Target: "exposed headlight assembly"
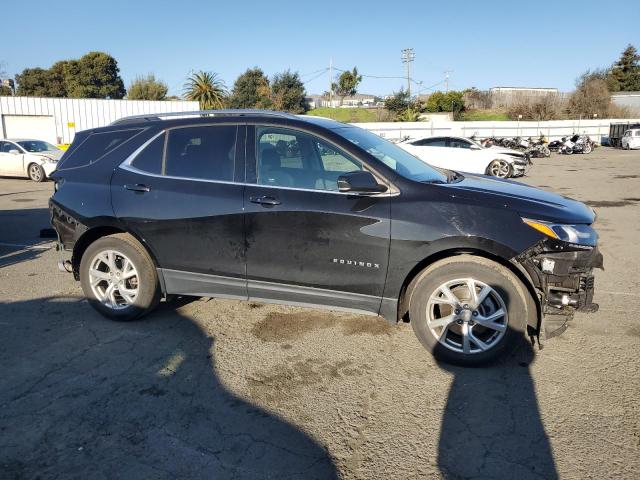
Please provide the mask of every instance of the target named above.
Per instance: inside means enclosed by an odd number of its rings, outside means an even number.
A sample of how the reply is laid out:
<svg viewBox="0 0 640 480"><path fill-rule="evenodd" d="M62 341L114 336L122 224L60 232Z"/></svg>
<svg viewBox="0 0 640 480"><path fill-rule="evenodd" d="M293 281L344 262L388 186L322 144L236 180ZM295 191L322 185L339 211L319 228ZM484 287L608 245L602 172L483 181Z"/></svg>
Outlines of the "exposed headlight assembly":
<svg viewBox="0 0 640 480"><path fill-rule="evenodd" d="M558 224L525 218L522 218L523 222L529 226L552 238L570 243L582 245L593 246L597 244L598 237L597 233L591 226L583 224Z"/></svg>

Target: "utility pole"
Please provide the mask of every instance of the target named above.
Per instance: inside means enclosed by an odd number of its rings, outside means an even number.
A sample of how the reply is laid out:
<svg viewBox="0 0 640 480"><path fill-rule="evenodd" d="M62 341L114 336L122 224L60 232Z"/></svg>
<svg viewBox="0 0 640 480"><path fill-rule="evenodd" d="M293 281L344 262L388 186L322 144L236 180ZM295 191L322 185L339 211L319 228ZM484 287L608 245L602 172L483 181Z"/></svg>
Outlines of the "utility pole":
<svg viewBox="0 0 640 480"><path fill-rule="evenodd" d="M454 71L445 71L445 93L448 93L449 87L449 74L453 72Z"/></svg>
<svg viewBox="0 0 640 480"><path fill-rule="evenodd" d="M406 64L407 70L407 90L409 98L411 98L411 65L415 58L414 48L407 48L402 50L401 51L401 56L402 62Z"/></svg>
<svg viewBox="0 0 640 480"><path fill-rule="evenodd" d="M333 68L332 57L330 58L329 73L329 106L331 109L332 105L332 100L333 94L332 89L333 91Z"/></svg>

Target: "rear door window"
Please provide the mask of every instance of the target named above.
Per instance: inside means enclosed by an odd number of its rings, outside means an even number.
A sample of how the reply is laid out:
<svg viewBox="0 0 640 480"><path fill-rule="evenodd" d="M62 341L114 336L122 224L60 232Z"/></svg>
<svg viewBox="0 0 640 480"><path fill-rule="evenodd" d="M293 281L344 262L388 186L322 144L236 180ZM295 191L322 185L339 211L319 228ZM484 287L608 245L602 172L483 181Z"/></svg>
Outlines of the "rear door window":
<svg viewBox="0 0 640 480"><path fill-rule="evenodd" d="M59 170L74 168L88 165L96 162L106 155L114 150L143 130L139 129L130 129L128 130L123 130L94 133L90 134L84 141L67 156L62 159L61 163L58 167Z"/></svg>
<svg viewBox="0 0 640 480"><path fill-rule="evenodd" d="M446 147L446 139L442 137L438 137L436 138L430 138L419 141L421 143L414 143L414 145L421 146Z"/></svg>
<svg viewBox="0 0 640 480"><path fill-rule="evenodd" d="M196 179L224 181L233 181L235 162L235 153L237 125L210 125L204 126L189 127L170 129L168 135L165 162L163 173L168 176Z"/></svg>
<svg viewBox="0 0 640 480"><path fill-rule="evenodd" d="M154 174L162 174L162 166L164 150L165 136L164 134L159 136L148 145L136 156L131 165L137 169L146 172Z"/></svg>

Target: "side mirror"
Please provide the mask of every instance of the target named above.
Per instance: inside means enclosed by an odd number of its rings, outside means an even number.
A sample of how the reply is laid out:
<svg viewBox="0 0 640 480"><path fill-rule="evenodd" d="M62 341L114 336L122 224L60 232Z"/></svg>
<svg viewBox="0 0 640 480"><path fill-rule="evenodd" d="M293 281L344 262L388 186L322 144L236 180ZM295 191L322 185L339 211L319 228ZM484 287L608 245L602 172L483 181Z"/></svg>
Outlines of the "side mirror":
<svg viewBox="0 0 640 480"><path fill-rule="evenodd" d="M8 153L15 155L16 155L20 154L20 151L16 149L10 149Z"/></svg>
<svg viewBox="0 0 640 480"><path fill-rule="evenodd" d="M363 170L363 171L350 172L340 176L337 180L338 190L341 192L366 193L382 193L388 190L388 186L379 184L371 173Z"/></svg>

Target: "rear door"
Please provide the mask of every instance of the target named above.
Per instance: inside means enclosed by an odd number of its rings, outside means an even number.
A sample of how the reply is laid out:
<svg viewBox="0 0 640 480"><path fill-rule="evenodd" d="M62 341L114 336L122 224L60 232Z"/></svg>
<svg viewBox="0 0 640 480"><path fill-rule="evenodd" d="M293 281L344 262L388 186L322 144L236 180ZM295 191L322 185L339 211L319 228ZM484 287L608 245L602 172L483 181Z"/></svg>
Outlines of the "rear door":
<svg viewBox="0 0 640 480"><path fill-rule="evenodd" d="M211 125L195 125L168 129L149 141L117 169L112 181L112 196L115 213L152 251L161 270L169 293L246 298L246 271L244 250L243 197L244 126L218 123Z"/></svg>
<svg viewBox="0 0 640 480"><path fill-rule="evenodd" d="M360 196L338 192L337 179L342 173L364 169L363 164L326 140L296 129L265 126L250 127L247 144L247 186L245 194L247 241L247 273L249 297L305 304L325 305L372 312L379 311L387 269L390 233L390 194Z"/></svg>

